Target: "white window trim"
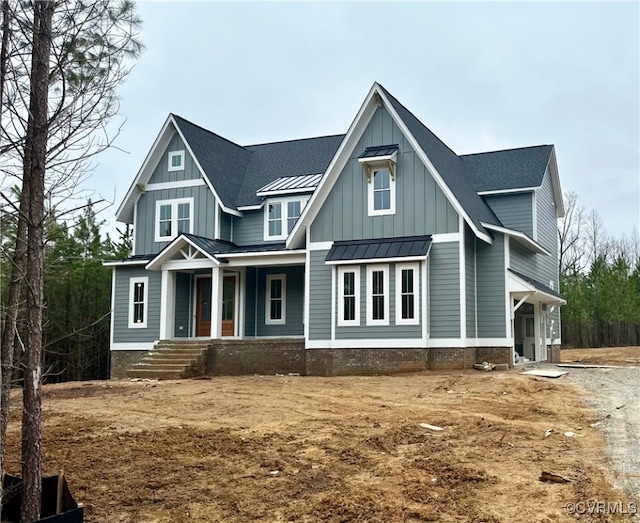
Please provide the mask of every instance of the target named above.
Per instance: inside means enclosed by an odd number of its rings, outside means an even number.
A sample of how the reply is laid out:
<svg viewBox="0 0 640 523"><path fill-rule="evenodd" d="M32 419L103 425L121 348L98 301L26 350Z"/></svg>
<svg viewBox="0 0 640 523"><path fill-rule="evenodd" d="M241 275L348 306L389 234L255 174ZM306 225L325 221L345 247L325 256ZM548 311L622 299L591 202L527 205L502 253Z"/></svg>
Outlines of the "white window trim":
<svg viewBox="0 0 640 523"><path fill-rule="evenodd" d="M338 269L338 317L337 326L360 326L360 266L340 266ZM344 320L344 274L354 272L355 312L355 316L354 320Z"/></svg>
<svg viewBox="0 0 640 523"><path fill-rule="evenodd" d="M286 324L286 274L269 274L266 276L265 297L265 325L279 325ZM282 318L274 320L270 318L271 300L270 289L271 285L271 281L280 279L282 282Z"/></svg>
<svg viewBox="0 0 640 523"><path fill-rule="evenodd" d="M367 325L373 326L378 325L382 326L389 325L389 303L390 299L389 286L389 266L387 265L374 264L367 266L366 306L367 312ZM380 320L374 320L373 317L372 295L373 281L373 272L378 272L383 271L384 283L384 291L383 296L385 297L384 304L384 319Z"/></svg>
<svg viewBox="0 0 640 523"><path fill-rule="evenodd" d="M419 263L403 263L401 264L396 264L395 300L396 306L396 316L395 323L398 325L418 325L420 322L420 294L420 283L421 279L419 273ZM414 286L413 290L414 302L414 318L406 319L402 318L402 270L413 270L413 282Z"/></svg>
<svg viewBox="0 0 640 523"><path fill-rule="evenodd" d="M149 307L148 298L148 277L136 277L130 278L129 299L129 304L128 327L131 328L146 328L147 326L148 311ZM143 299L144 309L143 307L144 315L144 321L141 323L134 323L134 289L137 283L144 283L144 294Z"/></svg>
<svg viewBox="0 0 640 523"><path fill-rule="evenodd" d="M183 171L185 168L185 150L180 151L168 152L168 171L170 172L179 171ZM173 166L172 163L173 157L180 157L180 166Z"/></svg>
<svg viewBox="0 0 640 523"><path fill-rule="evenodd" d="M264 208L264 218L263 237L264 241L277 240L286 240L288 236L287 227L288 229L288 202L300 201L300 214L301 216L311 195L306 195L304 196L299 196L269 199L265 201ZM269 205L279 203L281 204L281 234L272 236L269 235L269 219L268 215L269 211Z"/></svg>
<svg viewBox="0 0 640 523"><path fill-rule="evenodd" d="M177 237L178 223L178 205L180 204L189 203L189 214L190 220L188 233L193 233L194 223L194 198L192 197L187 198L160 200L156 201L154 225L154 238L155 242L164 242L173 240ZM169 236L163 237L159 235L160 229L159 225L160 215L160 207L164 205L172 205L171 216L171 224L172 234Z"/></svg>
<svg viewBox="0 0 640 523"><path fill-rule="evenodd" d="M385 166L383 167L372 168L370 181L368 181L368 216L375 216L394 215L396 212L396 180L389 168ZM380 171L385 171L389 172L390 180L390 209L386 209L374 210L374 182L375 174Z"/></svg>

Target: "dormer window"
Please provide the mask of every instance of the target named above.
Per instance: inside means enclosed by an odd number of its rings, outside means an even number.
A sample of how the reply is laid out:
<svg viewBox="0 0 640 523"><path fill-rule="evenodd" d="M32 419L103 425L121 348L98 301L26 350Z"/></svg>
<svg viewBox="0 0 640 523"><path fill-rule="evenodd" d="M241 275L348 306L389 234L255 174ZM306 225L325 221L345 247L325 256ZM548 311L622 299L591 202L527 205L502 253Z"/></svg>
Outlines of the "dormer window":
<svg viewBox="0 0 640 523"><path fill-rule="evenodd" d="M185 153L183 149L182 151L168 152L168 170L169 172L173 171L177 171L184 170L184 165Z"/></svg>
<svg viewBox="0 0 640 523"><path fill-rule="evenodd" d="M265 204L264 235L264 240L285 240L299 218L309 198L308 194L303 196L299 196L268 200Z"/></svg>
<svg viewBox="0 0 640 523"><path fill-rule="evenodd" d="M359 162L362 164L365 175L367 179L368 189L368 216L385 215L391 215L395 214L395 191L396 165L398 145L385 145L387 146L368 147L359 158Z"/></svg>

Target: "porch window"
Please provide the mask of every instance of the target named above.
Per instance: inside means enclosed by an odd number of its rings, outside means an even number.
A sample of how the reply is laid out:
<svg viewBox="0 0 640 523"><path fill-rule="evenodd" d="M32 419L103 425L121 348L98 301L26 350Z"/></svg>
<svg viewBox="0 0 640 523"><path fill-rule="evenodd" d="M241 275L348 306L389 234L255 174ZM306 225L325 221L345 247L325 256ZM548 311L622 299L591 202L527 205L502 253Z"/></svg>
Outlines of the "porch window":
<svg viewBox="0 0 640 523"><path fill-rule="evenodd" d="M367 325L389 325L389 320L388 315L389 305L387 296L388 294L388 266L375 265L367 267Z"/></svg>
<svg viewBox="0 0 640 523"><path fill-rule="evenodd" d="M147 314L148 292L148 277L130 278L129 309L129 328L147 328Z"/></svg>
<svg viewBox="0 0 640 523"><path fill-rule="evenodd" d="M265 324L284 324L286 320L286 276L282 274L278 275L267 275L266 282L266 305Z"/></svg>
<svg viewBox="0 0 640 523"><path fill-rule="evenodd" d="M396 324L419 324L418 274L418 264L398 264L396 267Z"/></svg>
<svg viewBox="0 0 640 523"><path fill-rule="evenodd" d="M160 242L172 240L182 233L193 233L193 198L183 198L172 200L164 200L156 202L155 242Z"/></svg>
<svg viewBox="0 0 640 523"><path fill-rule="evenodd" d="M338 326L360 326L360 271L359 267L340 267L338 270Z"/></svg>

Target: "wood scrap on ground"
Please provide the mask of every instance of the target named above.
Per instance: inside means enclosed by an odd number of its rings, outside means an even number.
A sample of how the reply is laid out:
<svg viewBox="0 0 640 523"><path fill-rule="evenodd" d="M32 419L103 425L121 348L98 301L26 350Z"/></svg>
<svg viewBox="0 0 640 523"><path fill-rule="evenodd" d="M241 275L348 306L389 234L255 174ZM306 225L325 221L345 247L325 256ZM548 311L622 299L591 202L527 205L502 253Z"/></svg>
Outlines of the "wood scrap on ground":
<svg viewBox="0 0 640 523"><path fill-rule="evenodd" d="M547 471L542 471L539 480L545 482L561 483L562 484L571 482L571 479L565 477L559 474Z"/></svg>

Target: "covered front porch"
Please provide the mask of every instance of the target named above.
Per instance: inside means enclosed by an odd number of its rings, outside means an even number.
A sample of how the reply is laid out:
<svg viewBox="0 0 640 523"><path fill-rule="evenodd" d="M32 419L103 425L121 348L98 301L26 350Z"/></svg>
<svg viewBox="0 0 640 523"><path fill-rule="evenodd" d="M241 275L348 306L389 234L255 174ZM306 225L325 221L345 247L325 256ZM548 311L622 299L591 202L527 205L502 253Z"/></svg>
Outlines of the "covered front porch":
<svg viewBox="0 0 640 523"><path fill-rule="evenodd" d="M549 361L548 347L560 343L560 331L559 310L560 306L566 304L566 300L553 289L532 278L509 269L508 280L509 299L511 306L511 325L514 344L514 357L534 361Z"/></svg>
<svg viewBox="0 0 640 523"><path fill-rule="evenodd" d="M239 247L231 243L182 234L147 264L147 269L161 272L160 303L160 327L159 336L161 340L199 339L228 340L264 337L304 337L304 251L287 251L279 244Z"/></svg>

